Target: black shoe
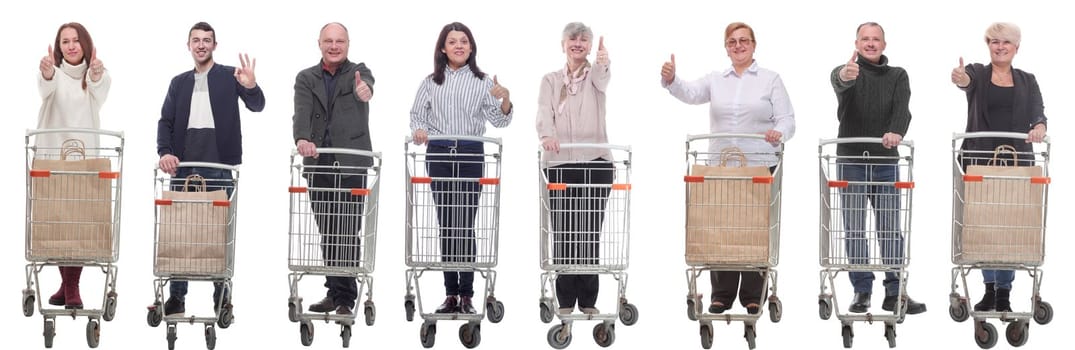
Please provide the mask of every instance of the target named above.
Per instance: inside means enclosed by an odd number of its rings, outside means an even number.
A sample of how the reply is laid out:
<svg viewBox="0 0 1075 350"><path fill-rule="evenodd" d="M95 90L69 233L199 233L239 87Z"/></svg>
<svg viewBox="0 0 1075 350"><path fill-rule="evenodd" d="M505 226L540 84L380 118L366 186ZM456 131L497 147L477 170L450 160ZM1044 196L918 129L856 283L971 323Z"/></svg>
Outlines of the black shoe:
<svg viewBox="0 0 1075 350"><path fill-rule="evenodd" d="M975 304L973 310L980 312L985 312L992 311L996 309L996 298L995 283L985 283L985 293L983 296L982 300Z"/></svg>
<svg viewBox="0 0 1075 350"><path fill-rule="evenodd" d="M458 300L456 296L448 296L445 300L435 311L435 313L456 313L459 311L458 304Z"/></svg>
<svg viewBox="0 0 1075 350"><path fill-rule="evenodd" d="M331 312L338 309L333 300L329 297L325 297L320 301L316 303L309 306L309 311L319 313L326 313Z"/></svg>
<svg viewBox="0 0 1075 350"><path fill-rule="evenodd" d="M471 297L467 296L461 296L460 299L459 312L466 314L475 314L476 311L472 304Z"/></svg>
<svg viewBox="0 0 1075 350"><path fill-rule="evenodd" d="M908 297L904 297L904 302L907 308L906 313L911 315L916 314L922 313L927 311L926 305L923 303L919 303ZM882 309L891 312L895 310L895 306L897 302L898 296L886 296L883 302Z"/></svg>
<svg viewBox="0 0 1075 350"><path fill-rule="evenodd" d="M850 307L849 306L849 311L853 313L863 313L867 312L871 305L871 293L855 293L854 298Z"/></svg>
<svg viewBox="0 0 1075 350"><path fill-rule="evenodd" d="M719 301L713 301L708 309L709 313L716 314L720 314L729 309L730 307L730 302L726 303Z"/></svg>
<svg viewBox="0 0 1075 350"><path fill-rule="evenodd" d="M760 311L760 305L757 303L750 303L745 306L745 307L748 313L749 314L754 315L759 313Z"/></svg>
<svg viewBox="0 0 1075 350"><path fill-rule="evenodd" d="M351 310L351 308L345 305L339 305L336 309L335 311L337 315L346 316L350 316L354 314Z"/></svg>
<svg viewBox="0 0 1075 350"><path fill-rule="evenodd" d="M995 308L997 312L1012 312L1010 301L1010 293L1011 289L996 289L996 301Z"/></svg>
<svg viewBox="0 0 1075 350"><path fill-rule="evenodd" d="M169 299L165 302L164 307L164 315L167 316L185 313L185 302L179 300L173 297L169 297Z"/></svg>

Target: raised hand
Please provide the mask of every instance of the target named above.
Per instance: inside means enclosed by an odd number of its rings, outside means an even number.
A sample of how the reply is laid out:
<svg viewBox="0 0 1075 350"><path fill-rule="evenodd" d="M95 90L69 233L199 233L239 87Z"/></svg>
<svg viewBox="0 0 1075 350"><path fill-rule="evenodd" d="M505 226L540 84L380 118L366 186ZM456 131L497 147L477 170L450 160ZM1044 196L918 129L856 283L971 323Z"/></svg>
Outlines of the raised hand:
<svg viewBox="0 0 1075 350"><path fill-rule="evenodd" d="M839 76L842 81L847 82L856 80L859 74L859 66L857 63L858 54L857 49L853 54L850 60L844 66L839 73Z"/></svg>
<svg viewBox="0 0 1075 350"><path fill-rule="evenodd" d="M510 94L508 89L499 84L496 76L494 74L493 83L493 87L489 93L497 99L504 100L509 100Z"/></svg>
<svg viewBox="0 0 1075 350"><path fill-rule="evenodd" d="M951 75L951 79L953 83L960 87L967 87L970 83L970 78L966 71L965 65L962 57L960 57L959 62L959 66L953 69Z"/></svg>
<svg viewBox="0 0 1075 350"><path fill-rule="evenodd" d="M368 102L372 97L372 92L367 83L361 79L361 72L356 70L355 75L355 94L360 100L364 102Z"/></svg>
<svg viewBox="0 0 1075 350"><path fill-rule="evenodd" d="M45 80L52 80L55 72L55 63L53 47L49 45L47 53L47 56L43 57L40 63L40 69L42 76Z"/></svg>
<svg viewBox="0 0 1075 350"><path fill-rule="evenodd" d="M90 79L95 82L99 81L103 75L104 69L103 62L97 59L96 53L96 49L94 46L91 56L89 67L90 75Z"/></svg>
<svg viewBox="0 0 1075 350"><path fill-rule="evenodd" d="M662 67L661 73L662 79L665 85L671 84L674 80L676 74L675 59L674 53L672 54L669 61L664 63Z"/></svg>
<svg viewBox="0 0 1075 350"><path fill-rule="evenodd" d="M248 89L253 89L256 85L255 70L256 62L256 58L252 60L249 59L248 55L244 54L239 54L239 58L241 66L235 69L234 77L242 86Z"/></svg>
<svg viewBox="0 0 1075 350"><path fill-rule="evenodd" d="M605 65L609 65L610 63L607 50L603 43L603 36L599 37L599 42L596 61L597 64Z"/></svg>

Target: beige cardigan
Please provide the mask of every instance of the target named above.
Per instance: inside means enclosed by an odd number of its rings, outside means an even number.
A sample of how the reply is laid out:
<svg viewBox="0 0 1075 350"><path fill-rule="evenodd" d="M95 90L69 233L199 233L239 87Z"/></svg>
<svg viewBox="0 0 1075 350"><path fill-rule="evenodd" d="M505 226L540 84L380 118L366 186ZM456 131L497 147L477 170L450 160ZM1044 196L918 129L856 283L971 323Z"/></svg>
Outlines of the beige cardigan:
<svg viewBox="0 0 1075 350"><path fill-rule="evenodd" d="M557 114L561 92L564 87L564 74L561 69L545 75L542 81L537 108L536 126L539 140L544 137L552 137L558 140L560 144L573 143L594 143L603 144L608 142L606 130L606 91L611 75L608 65L594 64L575 95L568 95L562 116ZM582 162L600 158L612 160L611 152L606 149L571 149L544 153L543 161L557 162Z"/></svg>

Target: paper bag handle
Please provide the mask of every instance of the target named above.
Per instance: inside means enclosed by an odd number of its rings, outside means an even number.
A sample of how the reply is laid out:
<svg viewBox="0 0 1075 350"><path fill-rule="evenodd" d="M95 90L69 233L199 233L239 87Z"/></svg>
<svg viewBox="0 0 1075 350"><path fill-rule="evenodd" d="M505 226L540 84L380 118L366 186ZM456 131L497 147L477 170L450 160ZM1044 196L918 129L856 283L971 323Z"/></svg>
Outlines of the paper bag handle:
<svg viewBox="0 0 1075 350"><path fill-rule="evenodd" d="M993 158L989 161L987 165L991 166L1002 165L1007 166L1007 160L1003 159L999 159L1000 155L1005 154L1011 154L1013 160L1012 165L1017 166L1018 155L1016 150L1013 146L1009 145L1001 145L995 148Z"/></svg>
<svg viewBox="0 0 1075 350"><path fill-rule="evenodd" d="M721 156L719 166L722 167L727 167L728 160L733 160L737 162L740 168L746 166L746 157L740 149L736 147L728 147L721 150Z"/></svg>
<svg viewBox="0 0 1075 350"><path fill-rule="evenodd" d="M193 174L186 177L184 183L183 192L188 192L189 186L192 181L200 182L200 187L195 187L195 192L206 192L206 179L200 175L196 174Z"/></svg>
<svg viewBox="0 0 1075 350"><path fill-rule="evenodd" d="M85 146L83 141L78 139L68 139L63 142L61 149L61 160L67 160L69 155L76 154L80 156L85 160Z"/></svg>

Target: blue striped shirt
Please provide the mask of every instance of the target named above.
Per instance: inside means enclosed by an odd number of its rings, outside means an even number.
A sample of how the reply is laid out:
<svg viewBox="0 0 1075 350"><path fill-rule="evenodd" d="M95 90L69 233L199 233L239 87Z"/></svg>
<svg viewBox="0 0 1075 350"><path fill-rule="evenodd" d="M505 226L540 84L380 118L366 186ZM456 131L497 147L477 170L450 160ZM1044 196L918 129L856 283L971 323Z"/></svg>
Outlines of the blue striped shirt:
<svg viewBox="0 0 1075 350"><path fill-rule="evenodd" d="M410 127L412 132L421 129L426 130L429 135L455 135L484 136L486 120L495 127L500 128L508 126L512 119L513 110L506 114L501 111L501 101L493 97L490 92L494 84L488 76L478 79L467 65L453 71L450 67L446 69L444 83L440 85L434 83L431 76L424 79L419 88L410 115Z"/></svg>

